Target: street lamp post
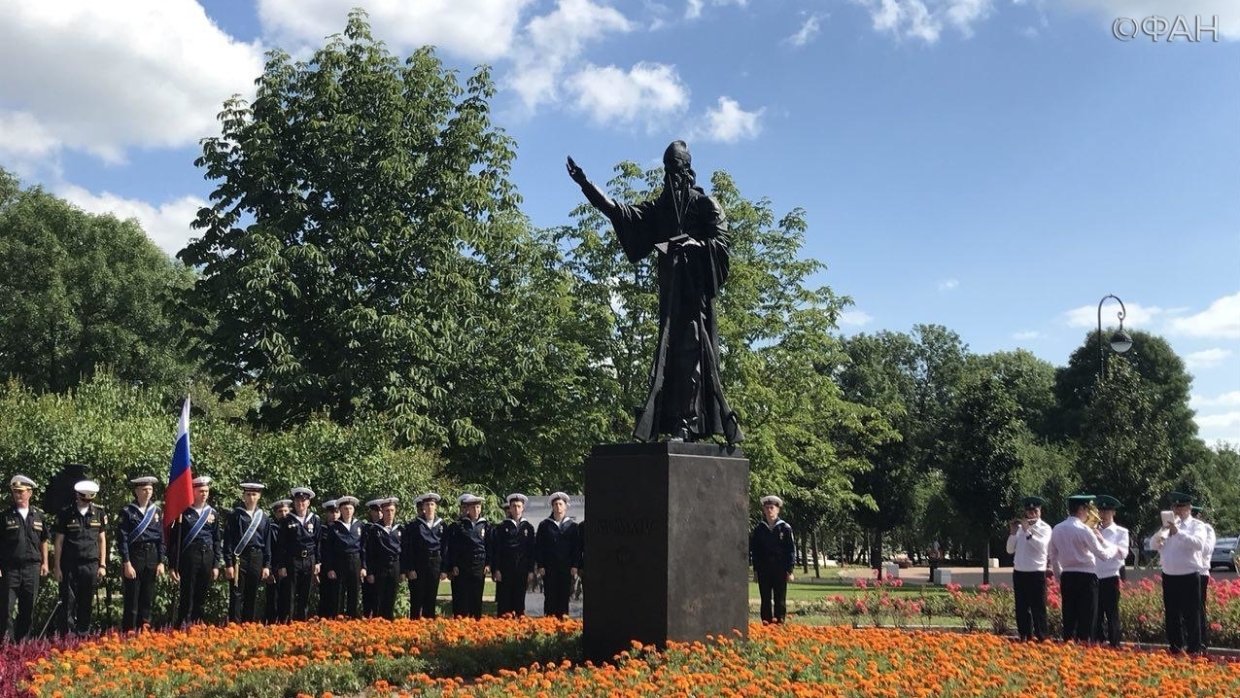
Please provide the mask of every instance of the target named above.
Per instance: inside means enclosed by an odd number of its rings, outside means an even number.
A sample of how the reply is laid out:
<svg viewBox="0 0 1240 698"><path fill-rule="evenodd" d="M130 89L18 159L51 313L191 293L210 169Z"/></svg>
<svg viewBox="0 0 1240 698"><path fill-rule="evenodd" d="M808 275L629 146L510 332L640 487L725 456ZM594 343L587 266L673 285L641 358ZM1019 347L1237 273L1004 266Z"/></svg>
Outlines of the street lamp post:
<svg viewBox="0 0 1240 698"><path fill-rule="evenodd" d="M1108 294L1101 299L1098 306L1098 322L1097 326L1100 356L1099 381L1105 379L1105 373L1106 355L1102 332L1102 307L1107 299L1113 299L1120 304L1120 309L1117 315L1120 324L1118 330L1110 337L1110 347L1117 353L1121 354L1129 350L1133 345L1133 341L1130 335L1123 330L1123 322L1126 315L1126 309L1121 299L1113 294Z"/></svg>

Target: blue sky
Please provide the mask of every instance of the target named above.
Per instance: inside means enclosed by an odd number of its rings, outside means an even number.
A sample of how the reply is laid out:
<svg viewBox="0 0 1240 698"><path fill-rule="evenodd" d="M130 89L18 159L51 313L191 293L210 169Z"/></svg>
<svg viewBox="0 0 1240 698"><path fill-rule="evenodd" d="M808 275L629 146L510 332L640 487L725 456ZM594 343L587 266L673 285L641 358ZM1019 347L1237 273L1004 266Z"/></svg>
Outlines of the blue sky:
<svg viewBox="0 0 1240 698"><path fill-rule="evenodd" d="M653 165L670 139L688 139L699 174L725 168L749 197L769 197L779 212L802 206L811 222L805 253L829 264L820 281L856 300L842 331L907 330L917 323L941 323L957 331L977 353L1023 347L1059 365L1094 325L1097 301L1112 292L1128 305L1127 326L1165 335L1195 374L1193 393L1203 438L1240 443L1240 4L1233 0L504 0L176 0L100 3L87 0L16 0L0 5L0 165L89 209L138 218L159 245L173 253L189 237L188 221L212 187L192 165L198 139L215 132L214 116L225 96L249 91L265 50L275 45L301 56L342 27L349 6L367 7L377 34L402 55L424 42L436 44L446 62L464 70L488 62L502 87L493 104L496 119L519 143L514 178L536 225L560 225L581 198L561 166L569 152L598 181L623 158ZM1198 41L1118 41L1111 32L1116 17L1177 16L1219 28Z"/></svg>

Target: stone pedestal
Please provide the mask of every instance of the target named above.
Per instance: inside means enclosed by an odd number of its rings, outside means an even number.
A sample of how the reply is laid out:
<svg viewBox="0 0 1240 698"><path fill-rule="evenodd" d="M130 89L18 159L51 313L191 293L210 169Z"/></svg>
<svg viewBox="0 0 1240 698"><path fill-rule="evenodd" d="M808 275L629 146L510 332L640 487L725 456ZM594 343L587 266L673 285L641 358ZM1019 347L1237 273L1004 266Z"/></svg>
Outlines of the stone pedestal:
<svg viewBox="0 0 1240 698"><path fill-rule="evenodd" d="M629 648L632 640L663 647L669 641L694 641L713 635L747 634L748 617L748 486L749 464L739 449L704 443L668 443L597 445L586 465L585 494L590 503L585 553L587 571L583 615L585 656L593 661L604 661Z"/></svg>

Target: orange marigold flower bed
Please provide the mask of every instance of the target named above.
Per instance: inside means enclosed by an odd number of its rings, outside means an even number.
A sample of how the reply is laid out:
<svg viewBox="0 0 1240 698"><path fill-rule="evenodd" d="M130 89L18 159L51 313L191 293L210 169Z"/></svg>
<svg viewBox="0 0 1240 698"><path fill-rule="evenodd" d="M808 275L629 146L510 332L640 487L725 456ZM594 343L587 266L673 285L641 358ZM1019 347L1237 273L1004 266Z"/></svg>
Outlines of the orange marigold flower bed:
<svg viewBox="0 0 1240 698"><path fill-rule="evenodd" d="M1019 644L995 635L826 626L751 626L749 640L721 639L705 643L673 644L663 651L637 646L601 667L578 661L580 624L573 621L488 619L481 621L336 621L269 628L255 627L207 628L134 638L108 637L71 650L55 652L34 664L32 691L36 696L324 696L465 696L508 698L527 696L798 696L899 697L1012 696L1069 698L1199 696L1230 698L1240 695L1240 662L1054 643Z"/></svg>

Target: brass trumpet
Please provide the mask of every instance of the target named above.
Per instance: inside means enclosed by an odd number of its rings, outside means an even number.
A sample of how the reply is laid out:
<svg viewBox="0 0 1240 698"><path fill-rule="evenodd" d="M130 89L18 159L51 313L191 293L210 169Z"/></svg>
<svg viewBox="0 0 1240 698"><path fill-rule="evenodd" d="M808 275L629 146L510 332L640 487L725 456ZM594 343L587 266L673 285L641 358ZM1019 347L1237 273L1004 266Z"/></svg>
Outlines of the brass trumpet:
<svg viewBox="0 0 1240 698"><path fill-rule="evenodd" d="M1099 511L1095 503L1091 502L1088 505L1086 518L1084 522L1086 526L1092 529L1096 529L1099 527L1101 519Z"/></svg>

